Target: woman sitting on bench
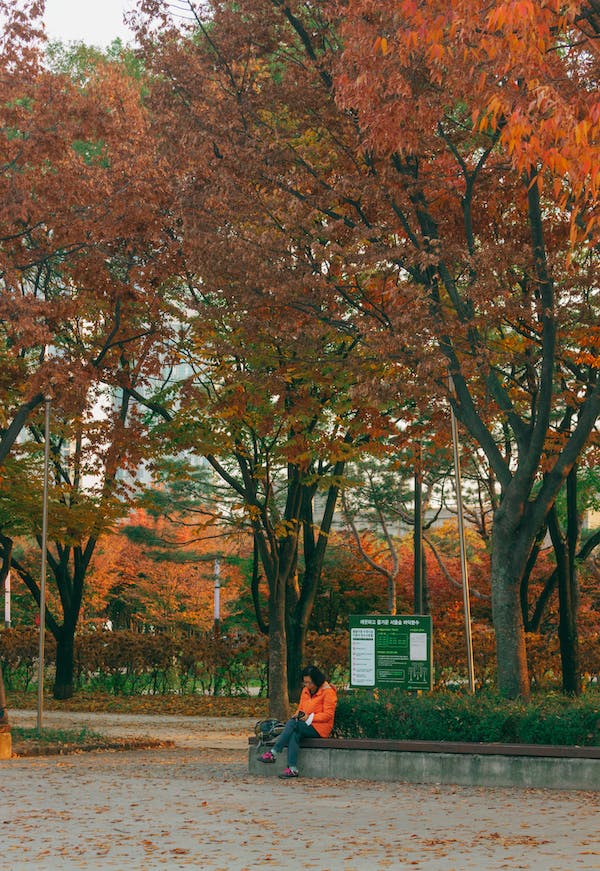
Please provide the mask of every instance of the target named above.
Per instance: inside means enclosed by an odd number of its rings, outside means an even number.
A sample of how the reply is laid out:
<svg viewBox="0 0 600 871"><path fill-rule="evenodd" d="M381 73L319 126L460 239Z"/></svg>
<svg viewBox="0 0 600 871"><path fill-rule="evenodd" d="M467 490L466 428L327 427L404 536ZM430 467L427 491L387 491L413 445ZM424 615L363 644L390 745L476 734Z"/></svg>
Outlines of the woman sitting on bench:
<svg viewBox="0 0 600 871"><path fill-rule="evenodd" d="M336 689L327 682L322 672L315 665L309 665L302 671L303 687L298 708L295 714L287 723L281 734L271 749L262 754L259 758L263 763L272 763L276 761L277 754L286 747L288 748L288 767L278 776L285 779L298 777L297 761L300 739L305 738L328 738L332 731L337 700Z"/></svg>

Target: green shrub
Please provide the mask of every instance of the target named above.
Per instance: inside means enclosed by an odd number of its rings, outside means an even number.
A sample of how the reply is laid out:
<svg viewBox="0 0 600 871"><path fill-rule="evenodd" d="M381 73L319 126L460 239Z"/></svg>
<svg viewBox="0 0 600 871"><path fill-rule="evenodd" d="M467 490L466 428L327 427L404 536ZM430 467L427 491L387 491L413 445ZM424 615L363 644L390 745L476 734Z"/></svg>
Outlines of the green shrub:
<svg viewBox="0 0 600 871"><path fill-rule="evenodd" d="M420 696L398 690L382 691L348 691L340 693L336 715L335 736L380 739L513 743L563 745L600 745L600 693L592 689L577 700L557 694L538 694L529 703L509 700L487 691L472 695L444 692L435 692Z"/></svg>

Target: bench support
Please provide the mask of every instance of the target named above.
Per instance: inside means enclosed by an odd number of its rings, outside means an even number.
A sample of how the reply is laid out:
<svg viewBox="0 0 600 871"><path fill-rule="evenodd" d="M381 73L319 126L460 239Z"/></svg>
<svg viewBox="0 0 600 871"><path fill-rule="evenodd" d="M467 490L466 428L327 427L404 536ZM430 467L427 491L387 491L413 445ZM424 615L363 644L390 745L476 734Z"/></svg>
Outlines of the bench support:
<svg viewBox="0 0 600 871"><path fill-rule="evenodd" d="M300 748L299 766L301 777L402 782L455 784L473 786L540 788L552 789L600 791L600 748L544 748L519 745L446 745L442 742L427 742L368 742L352 741L352 747L344 747L344 740L310 740ZM249 755L249 773L270 777L281 773L286 764L286 754L281 752L275 764L264 764L258 760L255 742L250 738ZM380 745L376 750L370 744Z"/></svg>

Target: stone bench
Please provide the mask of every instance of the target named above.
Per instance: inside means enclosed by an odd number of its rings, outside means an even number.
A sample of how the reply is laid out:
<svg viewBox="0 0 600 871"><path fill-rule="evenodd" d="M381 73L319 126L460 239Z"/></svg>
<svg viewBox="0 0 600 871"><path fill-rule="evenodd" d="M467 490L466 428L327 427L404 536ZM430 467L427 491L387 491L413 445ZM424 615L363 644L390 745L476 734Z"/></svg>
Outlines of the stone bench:
<svg viewBox="0 0 600 871"><path fill-rule="evenodd" d="M527 788L573 789L600 791L600 747L589 747L517 744L349 739L336 738L322 739L304 739L300 746L299 767L302 777L331 778L357 780L441 783L475 786L515 786ZM257 753L257 739L252 736L249 740L248 762L250 773L265 776L278 775L286 765L286 753L281 753L275 764L260 763Z"/></svg>

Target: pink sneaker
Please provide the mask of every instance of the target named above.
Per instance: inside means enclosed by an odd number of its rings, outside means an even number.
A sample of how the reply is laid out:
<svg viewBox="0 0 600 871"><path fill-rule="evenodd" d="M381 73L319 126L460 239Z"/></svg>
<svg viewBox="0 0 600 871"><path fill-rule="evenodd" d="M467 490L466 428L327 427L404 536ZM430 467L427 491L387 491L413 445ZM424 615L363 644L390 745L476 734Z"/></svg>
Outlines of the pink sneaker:
<svg viewBox="0 0 600 871"><path fill-rule="evenodd" d="M259 757L259 761L266 763L274 763L276 760L276 758L272 752L268 750Z"/></svg>
<svg viewBox="0 0 600 871"><path fill-rule="evenodd" d="M287 767L282 773L277 776L282 779L296 778L300 775L297 770L289 767Z"/></svg>

